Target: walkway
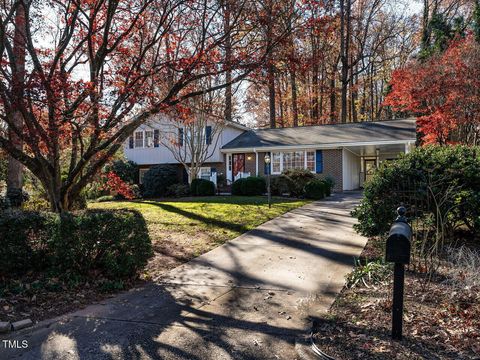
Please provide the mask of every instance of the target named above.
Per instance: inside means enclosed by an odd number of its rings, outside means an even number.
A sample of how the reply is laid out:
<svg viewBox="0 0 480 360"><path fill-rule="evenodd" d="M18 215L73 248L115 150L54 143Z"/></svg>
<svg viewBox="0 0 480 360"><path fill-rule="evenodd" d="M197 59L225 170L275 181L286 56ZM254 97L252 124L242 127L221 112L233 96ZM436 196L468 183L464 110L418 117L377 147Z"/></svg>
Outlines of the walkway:
<svg viewBox="0 0 480 360"><path fill-rule="evenodd" d="M43 323L15 335L14 340L28 340L28 349L7 351L0 343L0 359L12 358L33 359L237 359L296 359L294 345L295 337L304 333L307 315L326 311L344 284L344 278L353 265L353 258L360 254L366 239L354 233L352 227L354 222L349 213L360 198L359 194L335 195L327 201L315 202L279 217L175 269L145 288L133 290L101 303L53 321Z"/></svg>

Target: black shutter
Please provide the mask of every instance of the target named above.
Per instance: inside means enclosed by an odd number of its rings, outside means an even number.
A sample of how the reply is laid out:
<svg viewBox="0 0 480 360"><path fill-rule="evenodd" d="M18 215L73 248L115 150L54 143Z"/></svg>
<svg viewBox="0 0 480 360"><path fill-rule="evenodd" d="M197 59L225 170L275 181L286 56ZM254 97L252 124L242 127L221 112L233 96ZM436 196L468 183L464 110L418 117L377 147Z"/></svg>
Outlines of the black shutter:
<svg viewBox="0 0 480 360"><path fill-rule="evenodd" d="M206 126L206 144L209 145L212 143L212 137L211 135L212 131L212 127L210 126Z"/></svg>
<svg viewBox="0 0 480 360"><path fill-rule="evenodd" d="M129 148L132 149L134 148L134 138L135 137L131 136L129 138Z"/></svg>
<svg viewBox="0 0 480 360"><path fill-rule="evenodd" d="M159 147L159 130L157 129L155 130L154 131L154 147Z"/></svg>
<svg viewBox="0 0 480 360"><path fill-rule="evenodd" d="M178 140L179 146L183 146L184 144L184 130L183 128L179 128L178 135Z"/></svg>

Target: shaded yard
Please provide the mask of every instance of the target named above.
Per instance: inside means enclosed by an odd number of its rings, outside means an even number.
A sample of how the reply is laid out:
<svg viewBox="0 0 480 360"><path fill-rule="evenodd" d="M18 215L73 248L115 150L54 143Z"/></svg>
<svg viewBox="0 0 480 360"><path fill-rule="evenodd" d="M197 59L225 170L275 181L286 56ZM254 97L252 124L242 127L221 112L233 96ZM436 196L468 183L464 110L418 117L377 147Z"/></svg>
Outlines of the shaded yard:
<svg viewBox="0 0 480 360"><path fill-rule="evenodd" d="M190 198L160 201L146 200L91 203L88 208L97 209L136 209L142 214L147 224L154 251L154 255L150 260L138 279L107 280L101 277L82 279L53 277L46 273L30 272L19 278L0 279L0 321L13 321L30 318L34 321L38 321L67 313L108 297L118 292L138 285L143 281L151 281L167 271L191 259L204 253L273 218L309 202L305 200L294 200L274 197L272 208L268 208L266 197L227 197Z"/></svg>
<svg viewBox="0 0 480 360"><path fill-rule="evenodd" d="M269 210L266 198L262 197L217 196L215 197L203 197L161 201L146 200L142 201L127 201L96 203L90 204L89 208L116 209L134 209L141 212L147 223L155 254L148 264L142 277L146 280L154 279L164 272L208 251L244 233L273 218L309 202L305 200L293 200L282 198L274 198L272 206Z"/></svg>

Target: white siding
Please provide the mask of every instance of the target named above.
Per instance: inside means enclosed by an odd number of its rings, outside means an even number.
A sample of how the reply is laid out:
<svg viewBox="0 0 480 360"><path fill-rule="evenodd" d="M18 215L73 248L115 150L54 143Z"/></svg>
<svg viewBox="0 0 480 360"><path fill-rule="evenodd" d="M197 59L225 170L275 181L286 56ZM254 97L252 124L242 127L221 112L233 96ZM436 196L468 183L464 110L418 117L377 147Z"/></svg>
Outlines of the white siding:
<svg viewBox="0 0 480 360"><path fill-rule="evenodd" d="M135 162L140 165L167 164L172 164L179 163L175 159L171 151L160 142L159 147L141 148L129 149L129 142L128 138L124 145L124 152L127 159ZM209 150L214 154L207 160L207 163L224 162L224 157L220 150L221 147L243 133L245 131L230 126L226 126L223 130L217 132L212 140L212 145L209 146ZM152 130L156 129L160 130L160 138L170 131L172 131L171 125L169 125L172 121L162 117L149 122L139 127L136 131L145 130ZM214 149L215 144L217 144L216 148ZM219 138L217 143L218 136Z"/></svg>
<svg viewBox="0 0 480 360"><path fill-rule="evenodd" d="M343 190L354 190L359 189L360 185L360 180L359 176L360 170L360 157L357 156L350 151L343 149L343 163L342 167L343 177Z"/></svg>

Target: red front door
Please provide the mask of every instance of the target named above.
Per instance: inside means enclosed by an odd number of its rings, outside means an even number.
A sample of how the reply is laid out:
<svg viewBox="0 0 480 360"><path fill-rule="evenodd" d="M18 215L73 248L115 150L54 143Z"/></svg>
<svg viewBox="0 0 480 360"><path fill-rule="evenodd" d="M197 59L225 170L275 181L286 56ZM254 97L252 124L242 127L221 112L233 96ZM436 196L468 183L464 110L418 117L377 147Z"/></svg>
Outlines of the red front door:
<svg viewBox="0 0 480 360"><path fill-rule="evenodd" d="M235 178L240 172L244 172L245 170L245 154L233 154L233 158L232 156L233 162L233 179L231 180L235 180Z"/></svg>

